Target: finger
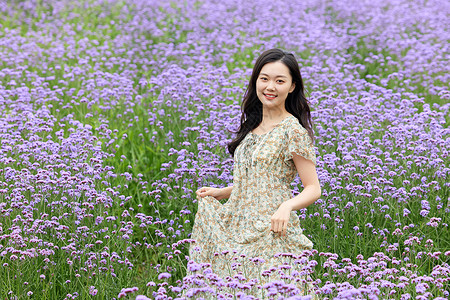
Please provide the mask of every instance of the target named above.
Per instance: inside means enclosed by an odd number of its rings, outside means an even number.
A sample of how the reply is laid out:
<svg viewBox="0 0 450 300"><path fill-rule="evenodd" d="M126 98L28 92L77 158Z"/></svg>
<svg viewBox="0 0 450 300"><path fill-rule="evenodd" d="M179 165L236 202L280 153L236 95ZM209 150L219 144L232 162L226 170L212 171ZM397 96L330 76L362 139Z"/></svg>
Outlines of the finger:
<svg viewBox="0 0 450 300"><path fill-rule="evenodd" d="M196 191L197 195L201 196L202 197L204 196L204 192L206 191L205 187L203 187L201 188Z"/></svg>
<svg viewBox="0 0 450 300"><path fill-rule="evenodd" d="M281 221L279 223L279 229L278 227L279 235L279 236L283 236L284 228L284 223L285 222Z"/></svg>
<svg viewBox="0 0 450 300"><path fill-rule="evenodd" d="M284 222L282 231L282 235L285 236L286 236L287 228L287 222Z"/></svg>
<svg viewBox="0 0 450 300"><path fill-rule="evenodd" d="M279 222L278 221L274 221L274 232L279 235L280 230L279 226Z"/></svg>
<svg viewBox="0 0 450 300"><path fill-rule="evenodd" d="M280 236L281 232L281 229L279 221L276 222L276 227L275 225L277 235Z"/></svg>

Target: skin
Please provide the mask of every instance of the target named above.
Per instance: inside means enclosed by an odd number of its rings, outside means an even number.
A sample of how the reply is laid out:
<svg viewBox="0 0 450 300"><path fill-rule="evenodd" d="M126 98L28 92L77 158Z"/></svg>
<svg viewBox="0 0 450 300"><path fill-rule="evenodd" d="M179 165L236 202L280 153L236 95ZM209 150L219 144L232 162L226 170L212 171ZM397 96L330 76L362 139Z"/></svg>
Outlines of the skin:
<svg viewBox="0 0 450 300"><path fill-rule="evenodd" d="M293 92L295 88L295 84L292 82L292 78L288 69L287 66L280 62L272 62L263 66L256 82L256 89L257 95L263 106L263 116L261 124L254 130L254 134L259 132L263 133L273 128L278 123L290 115L285 108L285 101L289 93ZM276 96L276 98L268 97L272 95Z"/></svg>
<svg viewBox="0 0 450 300"><path fill-rule="evenodd" d="M257 95L263 106L263 118L261 124L253 130L253 134L263 134L271 130L277 124L290 115L285 108L285 101L288 94L295 90L295 85L292 80L289 70L282 62L278 61L264 65L257 79L256 86ZM321 195L321 190L315 166L313 162L302 157L294 154L293 161L304 187L301 193L294 197L282 203L277 210L271 217L271 221L270 230L279 236L286 236L287 228L291 211L298 210L307 207L316 201ZM212 196L218 200L229 198L233 188L234 187L230 186L225 188L202 187L196 191L198 197Z"/></svg>

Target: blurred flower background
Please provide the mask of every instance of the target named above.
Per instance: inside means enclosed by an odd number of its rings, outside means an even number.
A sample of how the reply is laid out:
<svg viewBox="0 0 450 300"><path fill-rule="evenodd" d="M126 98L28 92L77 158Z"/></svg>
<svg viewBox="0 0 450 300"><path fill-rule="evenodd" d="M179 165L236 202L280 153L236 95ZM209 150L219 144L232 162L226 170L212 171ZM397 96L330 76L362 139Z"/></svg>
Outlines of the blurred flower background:
<svg viewBox="0 0 450 300"><path fill-rule="evenodd" d="M315 293L324 299L448 299L450 290L449 187L449 32L449 2L437 0L357 0L252 1L222 0L145 1L139 0L22 1L0 1L0 295L2 299L104 299L123 298L150 299L199 298L246 299L257 293L265 299L296 299L296 283L306 274L314 280ZM317 168L323 194L315 204L298 212L304 232L314 243L314 251L278 254L287 262L272 272L283 272L284 280L261 286L258 279L241 276L218 278L205 264L189 261L187 255L196 207L195 190L202 185L221 187L232 183L233 161L225 149L239 123L241 101L256 57L264 50L276 47L293 52L299 61L308 99L311 103L316 138ZM233 263L259 263L258 258L234 257L232 252L223 254ZM302 188L298 177L291 187L296 194ZM293 271L294 264L303 267L301 272ZM186 277L187 267L195 274Z"/></svg>

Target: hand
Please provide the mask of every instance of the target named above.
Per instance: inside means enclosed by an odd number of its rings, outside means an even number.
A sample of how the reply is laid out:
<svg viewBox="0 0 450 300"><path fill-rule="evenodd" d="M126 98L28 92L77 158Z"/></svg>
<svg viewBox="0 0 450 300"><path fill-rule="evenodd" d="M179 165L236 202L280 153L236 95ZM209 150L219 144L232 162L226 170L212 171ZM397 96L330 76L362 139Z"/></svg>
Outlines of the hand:
<svg viewBox="0 0 450 300"><path fill-rule="evenodd" d="M218 200L220 200L224 198L224 196L222 192L222 189L218 188L208 187L202 187L196 191L197 196L202 198L206 196L211 196Z"/></svg>
<svg viewBox="0 0 450 300"><path fill-rule="evenodd" d="M292 209L286 202L283 202L279 207L276 212L272 215L271 220L271 229L269 229L275 233L279 234L279 236L286 236L287 227L290 216Z"/></svg>

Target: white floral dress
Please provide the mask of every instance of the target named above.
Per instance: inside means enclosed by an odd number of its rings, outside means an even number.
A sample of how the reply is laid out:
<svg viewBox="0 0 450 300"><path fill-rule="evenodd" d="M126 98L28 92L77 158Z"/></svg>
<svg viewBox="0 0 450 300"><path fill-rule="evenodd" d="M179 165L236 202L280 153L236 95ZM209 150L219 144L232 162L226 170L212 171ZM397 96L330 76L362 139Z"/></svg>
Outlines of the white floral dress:
<svg viewBox="0 0 450 300"><path fill-rule="evenodd" d="M239 272L248 279L258 278L262 284L277 278L261 276L261 271L277 265L278 261L273 256L277 253L288 253L299 254L306 249L310 250L313 246L312 242L303 234L297 214L292 211L288 225L286 237L281 237L270 232L270 219L281 203L292 198L291 184L297 173L295 166L292 159L294 153L316 163L315 152L310 138L305 128L301 126L297 118L291 115L279 123L270 131L264 134L257 135L250 132L242 141L235 151L234 159L233 190L228 200L224 205L211 196L199 198L197 211L191 237L197 241L190 246L190 258L196 262L210 263L213 272L224 278ZM246 258L253 257L261 258L266 262L257 266L252 263L237 266L228 258L243 254ZM231 251L227 256L221 255L226 250Z"/></svg>

